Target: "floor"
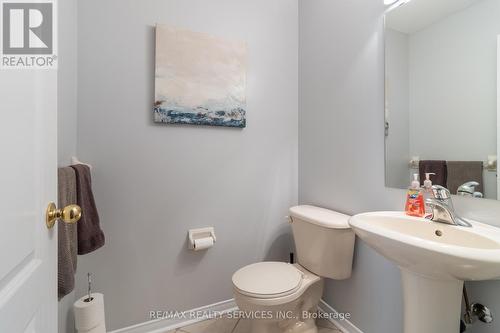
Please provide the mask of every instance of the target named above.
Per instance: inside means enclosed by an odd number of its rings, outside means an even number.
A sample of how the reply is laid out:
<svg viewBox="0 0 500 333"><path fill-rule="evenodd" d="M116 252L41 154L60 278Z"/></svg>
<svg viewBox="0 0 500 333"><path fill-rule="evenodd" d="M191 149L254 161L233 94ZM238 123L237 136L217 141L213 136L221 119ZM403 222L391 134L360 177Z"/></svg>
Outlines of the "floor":
<svg viewBox="0 0 500 333"><path fill-rule="evenodd" d="M175 333L173 332L182 333L249 333L249 320L245 319L229 319L223 317L223 318L207 320L197 323L172 331L164 332L167 333ZM318 333L342 333L329 321L324 319L320 319L317 321Z"/></svg>

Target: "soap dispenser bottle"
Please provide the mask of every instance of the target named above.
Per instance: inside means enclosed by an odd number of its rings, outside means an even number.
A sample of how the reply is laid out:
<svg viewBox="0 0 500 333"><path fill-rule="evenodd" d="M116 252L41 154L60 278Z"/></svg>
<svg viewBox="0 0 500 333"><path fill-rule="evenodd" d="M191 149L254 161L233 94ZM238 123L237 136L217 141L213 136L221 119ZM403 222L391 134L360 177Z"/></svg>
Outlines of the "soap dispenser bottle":
<svg viewBox="0 0 500 333"><path fill-rule="evenodd" d="M413 177L414 179L411 184L408 190L406 203L405 210L406 214L410 216L421 217L425 217L425 205L423 196L423 192L420 186L420 183L418 179L419 175L414 173Z"/></svg>
<svg viewBox="0 0 500 333"><path fill-rule="evenodd" d="M424 181L422 190L424 203L425 207L425 217L430 217L432 214L432 209L429 205L425 205L427 199L434 198L434 195L432 189L432 182L430 178L431 175L435 175L435 173L425 173L426 178Z"/></svg>

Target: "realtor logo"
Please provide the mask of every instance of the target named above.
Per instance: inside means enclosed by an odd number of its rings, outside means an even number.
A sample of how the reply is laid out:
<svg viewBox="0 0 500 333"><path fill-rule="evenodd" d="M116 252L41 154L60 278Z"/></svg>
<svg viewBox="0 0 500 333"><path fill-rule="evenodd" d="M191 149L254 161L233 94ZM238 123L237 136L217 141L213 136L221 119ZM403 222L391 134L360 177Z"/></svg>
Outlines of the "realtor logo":
<svg viewBox="0 0 500 333"><path fill-rule="evenodd" d="M1 35L2 41L1 60L0 67L4 69L9 68L26 68L30 69L37 68L56 68L55 41L55 13L53 0L48 0L32 2L21 2L14 0L0 0L1 8L1 27L2 31Z"/></svg>

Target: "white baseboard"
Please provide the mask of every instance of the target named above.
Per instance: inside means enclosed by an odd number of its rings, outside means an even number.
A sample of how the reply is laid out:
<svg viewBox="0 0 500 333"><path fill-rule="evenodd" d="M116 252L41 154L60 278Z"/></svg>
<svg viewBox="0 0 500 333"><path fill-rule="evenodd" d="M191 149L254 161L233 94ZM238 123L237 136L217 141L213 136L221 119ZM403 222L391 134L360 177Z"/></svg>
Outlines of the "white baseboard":
<svg viewBox="0 0 500 333"><path fill-rule="evenodd" d="M323 300L321 300L319 306L318 305L319 310L329 315L327 319L333 323L336 327L344 333L364 333L347 319L335 319L340 317L338 312Z"/></svg>
<svg viewBox="0 0 500 333"><path fill-rule="evenodd" d="M110 333L162 333L202 321L210 318L209 313L223 314L237 310L237 306L233 299L225 301L201 307L196 309L184 311L185 316L183 318L165 319L158 319L149 321L139 324L109 332ZM204 314L200 316L199 314Z"/></svg>
<svg viewBox="0 0 500 333"><path fill-rule="evenodd" d="M201 307L196 309L185 311L185 317L181 318L167 319L158 319L149 321L139 324L109 332L110 333L163 333L170 330L174 330L183 327L208 319L210 319L209 314L212 313L222 314L234 311L238 309L234 299L225 301ZM329 315L327 319L330 321L339 329L344 333L364 333L359 329L347 319L335 319L340 317L338 312L329 305L323 300L321 300L319 306L319 310ZM200 312L204 315L199 316ZM187 318L194 318L192 319L185 319Z"/></svg>

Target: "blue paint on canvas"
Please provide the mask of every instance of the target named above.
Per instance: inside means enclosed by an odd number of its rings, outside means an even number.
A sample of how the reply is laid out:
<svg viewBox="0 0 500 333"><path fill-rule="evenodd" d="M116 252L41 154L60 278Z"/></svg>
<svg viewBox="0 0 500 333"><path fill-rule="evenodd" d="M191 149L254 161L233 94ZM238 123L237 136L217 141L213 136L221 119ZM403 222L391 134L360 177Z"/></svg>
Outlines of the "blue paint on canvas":
<svg viewBox="0 0 500 333"><path fill-rule="evenodd" d="M242 128L246 127L246 111L240 107L233 108L228 111L218 109L214 110L210 110L204 107L200 107L193 109L188 109L177 106L164 106L161 102L157 102L154 111L154 121L159 123L180 124L205 125L210 126L221 126Z"/></svg>

